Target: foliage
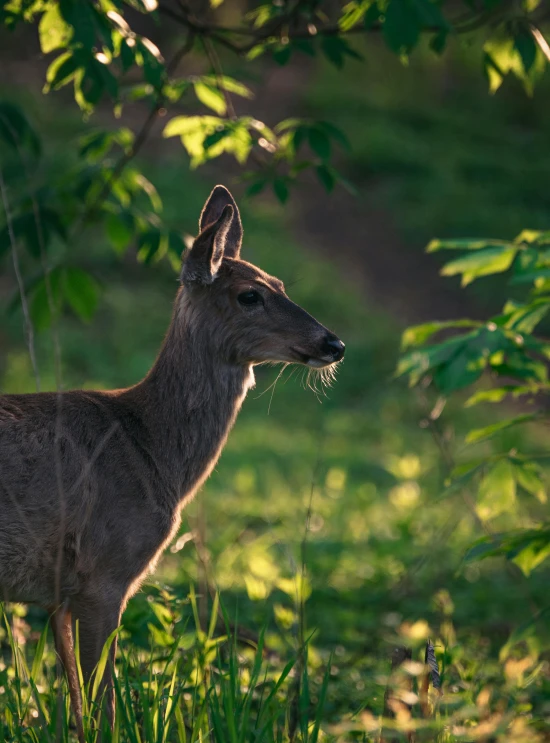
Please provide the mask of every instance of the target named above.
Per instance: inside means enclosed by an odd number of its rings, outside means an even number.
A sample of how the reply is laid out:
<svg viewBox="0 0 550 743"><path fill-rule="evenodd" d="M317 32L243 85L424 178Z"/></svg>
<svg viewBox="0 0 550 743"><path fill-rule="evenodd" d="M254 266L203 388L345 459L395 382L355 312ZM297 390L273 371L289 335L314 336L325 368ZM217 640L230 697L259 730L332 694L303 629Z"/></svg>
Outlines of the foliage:
<svg viewBox="0 0 550 743"><path fill-rule="evenodd" d="M500 403L508 399L519 400L530 410L471 431L466 436L466 443L475 444L498 437L515 426L544 420L546 416L544 396L550 388L548 377L549 343L544 336L544 322L550 308L550 233L524 229L513 241L457 240L433 240L427 250L467 250L461 257L445 264L441 272L445 276L461 275L463 286L488 275L508 271L510 286L528 286L524 300L507 300L501 313L490 318L487 322L453 321L442 323L433 322L407 329L403 337L403 347L410 350L400 360L397 373L408 377L412 385L428 380L444 397L472 385L485 376L492 386L476 389L465 402L466 406L488 403ZM464 481L479 475L479 485L476 509L480 519L487 522L504 512L517 513L519 507L516 495L518 488L544 504L547 500L542 468L537 459L545 457L545 450L522 455L514 448L461 465L450 475ZM502 554L514 562L528 576L550 553L547 521L532 514L526 527L502 534L489 533L470 553L470 559ZM434 344L433 337L445 331L447 338ZM468 332L447 333L465 328L469 326Z"/></svg>
<svg viewBox="0 0 550 743"><path fill-rule="evenodd" d="M290 187L305 170L313 169L322 185L330 192L337 183L354 190L333 164L335 144L348 149L347 138L332 122L292 119L269 125L250 115L237 116L233 98L250 99L253 93L245 83L223 73L220 54L231 55L257 67L260 56L268 56L282 66L299 60L299 54L320 55L340 70L348 59L362 59L353 38L380 32L388 48L405 60L425 34L433 51L440 56L452 38L463 35L483 47L483 65L493 93L508 73L517 76L529 92L544 69L550 52L541 29L544 17L536 1L511 10L505 2L491 2L478 11L466 2L465 13L456 15L456 9L427 0L352 0L336 13L321 2L265 3L241 15L238 27L223 25L225 5L216 1L200 15L183 3L176 8L153 0L86 2L71 0L11 0L2 5L0 23L12 32L23 24L36 24L42 53L52 56L46 75L45 94L72 85L74 99L87 119L99 106L108 103L117 117L132 103L143 102L151 109L140 130L92 131L81 141L77 171L20 196L16 203L3 207L13 213L0 236L0 258L14 239L23 242L42 270L30 266L31 316L38 329L48 326L66 305L87 321L97 306L98 287L93 278L74 266L64 267L68 257L60 250L48 253L50 242L72 243L89 224L101 225L114 249L121 254L130 243L137 245L140 258L146 262L168 256L175 264L183 246L177 235L165 229L159 216L162 206L153 186L131 162L143 145L156 120L171 107L205 106L212 113L175 115L164 127L164 137L179 137L194 167L225 154L233 155L240 165L254 164L242 174L252 195L270 185L281 203L288 199ZM40 161L40 141L20 110L3 103L0 112L0 138L11 157L1 165L10 191L13 179L30 178ZM170 60L149 38L132 30L141 13L156 23L179 27L185 37ZM178 69L183 58L203 52L210 69L201 75L181 75ZM500 253L494 257L504 266L510 254Z"/></svg>

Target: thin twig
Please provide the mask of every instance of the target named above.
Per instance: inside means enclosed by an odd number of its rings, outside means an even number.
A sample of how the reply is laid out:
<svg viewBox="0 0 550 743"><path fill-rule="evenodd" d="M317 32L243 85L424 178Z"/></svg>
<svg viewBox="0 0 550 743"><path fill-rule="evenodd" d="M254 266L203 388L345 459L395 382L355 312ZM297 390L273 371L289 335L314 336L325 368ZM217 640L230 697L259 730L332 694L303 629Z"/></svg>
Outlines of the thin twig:
<svg viewBox="0 0 550 743"><path fill-rule="evenodd" d="M230 95L223 81L223 71L217 54L214 46L209 38L203 36L201 39L204 49L208 57L214 71L218 87L221 91L224 97L228 114L231 119L235 119L237 118L235 109Z"/></svg>
<svg viewBox="0 0 550 743"><path fill-rule="evenodd" d="M12 218L9 206L7 191L3 176L2 170L0 168L0 189L2 201L6 217L6 222L10 241L13 264L19 291L24 319L26 339L36 384L37 391L40 391L40 379L35 350L34 333L34 327L30 316L30 312L25 290L24 282L21 270L16 239L13 228Z"/></svg>
<svg viewBox="0 0 550 743"><path fill-rule="evenodd" d="M59 450L62 400L61 393L61 350L52 287L50 277L50 271L47 264L45 243L40 214L25 154L19 143L19 135L6 117L2 117L4 125L8 128L15 143L30 189L30 194L39 246L40 259L46 288L46 293L52 324L52 335L54 347L54 363L57 393L56 405L57 409L55 432L55 448L54 453L60 509L58 551L54 574L55 584L55 602L59 605L61 598L60 593L63 550L65 539L66 511L66 502L63 485L61 456Z"/></svg>
<svg viewBox="0 0 550 743"><path fill-rule="evenodd" d="M31 175L26 154L21 144L19 133L12 125L9 118L0 114L3 124L8 130L15 143L19 158L24 170L29 189L39 246L41 264L44 277L47 298L52 324L52 337L54 348L54 364L56 387L58 391L62 388L61 365L61 350L58 330L50 275L51 271L47 263L46 250L42 225L35 189L33 188Z"/></svg>

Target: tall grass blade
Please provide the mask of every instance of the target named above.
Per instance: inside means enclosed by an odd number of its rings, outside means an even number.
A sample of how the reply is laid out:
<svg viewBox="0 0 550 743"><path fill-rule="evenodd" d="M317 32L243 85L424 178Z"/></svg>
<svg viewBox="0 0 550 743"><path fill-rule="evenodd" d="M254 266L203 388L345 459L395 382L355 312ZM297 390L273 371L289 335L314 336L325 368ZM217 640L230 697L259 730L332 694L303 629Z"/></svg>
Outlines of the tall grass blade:
<svg viewBox="0 0 550 743"><path fill-rule="evenodd" d="M95 702L97 697L98 691L104 675L109 656L110 650L115 638L120 633L120 627L118 627L108 637L104 645L95 671L95 675L92 687L91 696L91 701Z"/></svg>

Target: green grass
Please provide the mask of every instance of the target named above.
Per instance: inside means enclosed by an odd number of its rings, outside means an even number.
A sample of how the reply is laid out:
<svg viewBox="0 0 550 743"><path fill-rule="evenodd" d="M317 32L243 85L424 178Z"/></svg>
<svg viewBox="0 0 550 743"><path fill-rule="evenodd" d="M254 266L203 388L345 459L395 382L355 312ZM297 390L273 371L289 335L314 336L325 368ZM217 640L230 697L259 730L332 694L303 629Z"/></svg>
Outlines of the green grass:
<svg viewBox="0 0 550 743"><path fill-rule="evenodd" d="M368 305L358 291L339 277L337 265L321 260L295 242L281 206L261 200L242 204L246 238L242 256L283 279L291 296L344 338L348 350L334 387L319 398L288 371L271 390L276 372L261 369L216 470L195 502L186 511L180 538L162 560L156 579L131 601L123 620L119 675L121 702L116 741L287 741L291 725L297 724L299 741L313 740L317 720L323 741L375 740L394 643L409 644L418 660L428 636L434 641L442 672L444 694L433 722L419 730L418 740L472 741L476 724L483 719L497 741L535 741L549 732L548 630L543 619L533 625L533 614L547 606L548 569L542 566L526 580L495 559L476 564L464 560L469 546L482 534L470 505L460 492L445 491L446 469L430 429L421 426L435 401L393 380L401 330L382 308ZM503 209L515 188L501 170L504 154L513 144L507 123L496 133L466 110L462 90L436 108L413 87L405 94L404 72L392 68L392 86L376 82L376 68L369 69L369 97L360 94L359 78L338 88L335 77L308 94L312 109L348 129L356 155L356 180L381 177L376 198L403 216L403 232L418 247L431 236L491 231L504 236L543 218L523 179L516 213ZM74 261L89 266L105 288L99 313L88 327L66 318L61 327L65 386L117 387L136 382L150 366L165 330L176 285L169 266L144 267L114 257L99 234L74 247ZM14 607L7 615L18 636L20 652L4 633L0 663L0 718L5 740L47 742L42 713L54 741L60 713L62 741L73 735L67 724L67 699L58 711L52 644L48 635L41 661L27 675L22 656L30 667L45 623L42 612ZM170 157L143 164L165 201L165 218L171 225L192 233L212 180L189 174L177 149ZM15 314L3 326L8 354L0 361L3 392L33 389L19 318ZM488 443L463 452L463 432L493 420L493 410L463 411L456 402L442 413L442 435L456 461L491 451ZM548 436L536 428L503 435L502 443L545 451ZM495 518L494 531L527 522L539 505L522 496L517 514ZM49 337L39 338L40 363L46 388L54 386ZM206 625L218 589L230 624ZM189 535L203 523L205 568ZM300 669L301 639L310 637L307 664ZM198 585L200 621L194 611L189 585ZM269 697L289 662L296 664L275 695ZM59 140L52 139L51 160L60 152ZM464 177L466 160L478 168ZM475 112L487 117L488 103ZM254 648L263 636L263 654ZM265 738L256 734L265 722Z"/></svg>
<svg viewBox="0 0 550 743"><path fill-rule="evenodd" d="M120 654L118 674L113 677L117 714L112 734L101 714L101 700L94 678L83 690L83 727L86 741L97 741L100 730L104 741L159 742L177 740L181 743L206 740L218 743L243 743L251 738L266 743L283 743L292 739L295 730L306 743L317 743L329 676L327 669L318 689L319 697L314 705L310 693L312 681L307 664L295 657L280 668L264 660L264 634L260 632L256 645L242 649L229 636L215 636L216 619L223 610L215 597L212 618L207 628L201 628L196 598L193 592L186 605L192 609L196 621L193 632L167 633L162 642L140 653L126 643ZM4 741L61 741L69 741L72 737L69 700L64 681L53 670L55 666L52 652L47 643L47 627L43 630L37 643L31 665L21 647L21 637L14 634L11 620L3 613L4 624L13 661L0 688L1 699L0 738ZM107 664L109 642L98 664L98 677Z"/></svg>

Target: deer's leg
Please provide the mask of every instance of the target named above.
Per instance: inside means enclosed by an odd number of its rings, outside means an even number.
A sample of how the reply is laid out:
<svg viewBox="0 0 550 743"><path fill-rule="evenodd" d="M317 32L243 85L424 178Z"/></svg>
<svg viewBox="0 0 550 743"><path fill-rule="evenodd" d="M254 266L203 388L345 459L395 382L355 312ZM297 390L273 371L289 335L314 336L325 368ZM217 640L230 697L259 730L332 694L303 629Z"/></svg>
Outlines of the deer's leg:
<svg viewBox="0 0 550 743"><path fill-rule="evenodd" d="M74 626L78 622L80 661L85 684L90 680L99 661L104 646L111 633L119 626L122 606L122 600L116 601L109 601L81 597L71 602ZM109 653L109 659L99 685L98 700L103 699L102 707L112 728L114 723L115 701L115 694L112 679L115 667L115 661L117 642L115 638L111 645Z"/></svg>
<svg viewBox="0 0 550 743"><path fill-rule="evenodd" d="M50 615L56 650L66 672L70 694L71 704L75 718L78 738L80 743L84 743L84 736L82 718L82 702L75 657L71 617L71 613L65 604Z"/></svg>

